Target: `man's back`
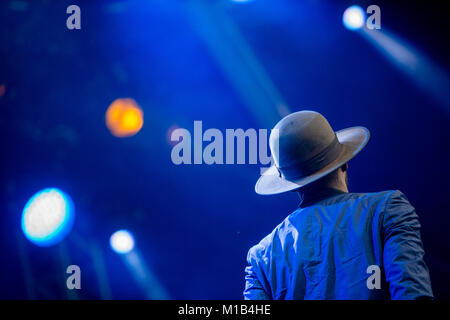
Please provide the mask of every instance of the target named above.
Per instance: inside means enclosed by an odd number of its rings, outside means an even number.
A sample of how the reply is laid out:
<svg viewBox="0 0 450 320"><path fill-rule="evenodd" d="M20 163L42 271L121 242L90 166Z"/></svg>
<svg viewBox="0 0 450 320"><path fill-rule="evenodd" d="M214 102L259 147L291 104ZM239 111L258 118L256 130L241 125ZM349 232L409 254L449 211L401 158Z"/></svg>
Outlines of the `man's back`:
<svg viewBox="0 0 450 320"><path fill-rule="evenodd" d="M300 207L290 215L257 245L250 249L247 258L249 265L246 269L246 287L244 293L246 299L404 299L433 298L428 271L423 259L424 253L419 231L420 226L416 212L401 191L386 191L366 194L344 193L331 189L328 196L313 203ZM380 278L380 289L374 288L370 284L374 283L378 287L376 280L378 269Z"/></svg>

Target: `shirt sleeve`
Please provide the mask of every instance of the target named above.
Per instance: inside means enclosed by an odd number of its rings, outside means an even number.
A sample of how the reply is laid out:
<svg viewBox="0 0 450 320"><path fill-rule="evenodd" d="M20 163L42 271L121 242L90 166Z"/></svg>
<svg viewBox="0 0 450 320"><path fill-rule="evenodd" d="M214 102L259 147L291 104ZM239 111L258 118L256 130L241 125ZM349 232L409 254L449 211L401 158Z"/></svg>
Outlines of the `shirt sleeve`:
<svg viewBox="0 0 450 320"><path fill-rule="evenodd" d="M247 257L247 261L248 265L245 269L245 289L243 295L245 300L271 300L271 296L268 294L261 281L262 281L258 265L258 260L255 252L257 247L254 247L249 250Z"/></svg>
<svg viewBox="0 0 450 320"><path fill-rule="evenodd" d="M424 260L424 250L420 235L420 224L415 210L409 202L404 194L399 191L393 191L386 205L383 217L383 237L384 241L383 256L383 260L386 278L391 298L404 300L415 299L432 299L433 295L431 287L429 272Z"/></svg>

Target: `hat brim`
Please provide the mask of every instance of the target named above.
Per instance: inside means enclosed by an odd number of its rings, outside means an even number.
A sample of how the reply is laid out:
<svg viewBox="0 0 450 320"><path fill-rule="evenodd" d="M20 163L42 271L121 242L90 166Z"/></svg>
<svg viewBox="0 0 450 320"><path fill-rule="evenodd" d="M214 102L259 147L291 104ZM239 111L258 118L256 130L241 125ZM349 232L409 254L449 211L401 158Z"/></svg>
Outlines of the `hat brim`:
<svg viewBox="0 0 450 320"><path fill-rule="evenodd" d="M353 158L364 148L368 141L370 136L370 132L367 128L358 126L345 129L336 132L337 139L343 146L339 156L329 164L315 173L308 176L292 180L288 180L280 176L277 168L273 165L262 174L255 185L255 192L262 195L272 195L294 190L302 187L321 178L335 170Z"/></svg>

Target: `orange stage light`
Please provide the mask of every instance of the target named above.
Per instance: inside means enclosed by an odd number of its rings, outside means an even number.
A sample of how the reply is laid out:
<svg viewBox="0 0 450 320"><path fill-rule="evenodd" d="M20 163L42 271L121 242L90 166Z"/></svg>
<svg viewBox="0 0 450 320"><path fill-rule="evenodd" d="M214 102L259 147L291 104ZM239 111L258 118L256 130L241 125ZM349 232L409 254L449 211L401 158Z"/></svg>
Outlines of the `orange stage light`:
<svg viewBox="0 0 450 320"><path fill-rule="evenodd" d="M128 98L119 98L114 101L108 108L106 112L106 125L112 134L117 137L129 137L134 135L139 132L143 125L143 112L134 99Z"/></svg>

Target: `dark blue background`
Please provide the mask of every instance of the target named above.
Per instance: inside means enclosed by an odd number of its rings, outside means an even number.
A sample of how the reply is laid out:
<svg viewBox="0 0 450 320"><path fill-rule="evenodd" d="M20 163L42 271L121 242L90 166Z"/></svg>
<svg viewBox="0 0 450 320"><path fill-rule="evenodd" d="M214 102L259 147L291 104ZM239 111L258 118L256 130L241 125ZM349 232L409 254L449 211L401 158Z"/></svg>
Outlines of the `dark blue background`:
<svg viewBox="0 0 450 320"><path fill-rule="evenodd" d="M246 252L297 207L298 197L292 193L269 197L254 194L254 186L259 174L259 165L173 165L166 133L173 124L193 131L193 120L203 120L203 128L270 128L280 119L272 118L267 125L260 123L242 98L230 74L239 75L246 70L224 70L202 37L195 10L194 1L147 0L141 1L24 1L24 10L14 1L1 1L0 9L0 84L5 84L6 92L0 99L1 174L0 277L0 298L30 298L24 278L24 268L29 267L37 287L34 297L65 299L65 270L60 261L60 247L38 248L25 241L20 230L20 216L25 203L32 194L46 187L59 187L74 199L77 215L72 233L63 244L70 255L70 262L81 266L83 277L79 298L100 298L92 261L71 239L75 236L99 245L103 254L112 298L146 298L118 255L109 248L109 237L116 229L127 228L133 232L143 259L173 299L240 299L243 288ZM423 228L422 235L434 290L438 298L450 298L448 196L450 176L449 163L450 113L394 66L361 36L344 28L341 21L343 10L356 2L256 0L245 4L212 0L234 23L291 110L313 109L324 114L336 130L361 124L371 130L372 137L366 149L350 163L349 178L351 192L366 192L394 189L401 189L417 209ZM446 11L434 1L422 3L378 1L382 14L382 27L412 43L445 70L449 69L448 20ZM104 124L105 111L113 99L131 96L144 110L144 127L135 137L124 139L113 138ZM66 29L66 6L78 3L82 13L82 30ZM30 260L21 264L21 252ZM372 2L358 1L364 9ZM228 41L214 38L225 46Z"/></svg>

